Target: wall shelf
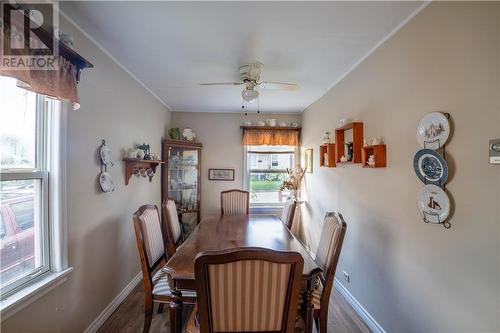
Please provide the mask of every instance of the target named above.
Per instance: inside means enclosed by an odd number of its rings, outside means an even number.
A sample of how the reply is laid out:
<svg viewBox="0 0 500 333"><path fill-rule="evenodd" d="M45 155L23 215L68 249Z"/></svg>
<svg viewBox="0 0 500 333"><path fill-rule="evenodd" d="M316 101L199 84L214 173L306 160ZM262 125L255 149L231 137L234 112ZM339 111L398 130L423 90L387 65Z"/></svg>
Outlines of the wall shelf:
<svg viewBox="0 0 500 333"><path fill-rule="evenodd" d="M362 147L362 166L366 168L379 168L386 167L386 144L380 145L371 145ZM374 157L374 165L369 165L368 160L371 155L375 156Z"/></svg>
<svg viewBox="0 0 500 333"><path fill-rule="evenodd" d="M122 160L125 162L125 185L129 184L130 177L134 174L134 170L137 169L146 169L150 168L152 169L154 174L156 174L156 170L157 166L164 163L163 161L153 160L143 160L130 158L126 158ZM152 180L153 176L148 176L150 183Z"/></svg>
<svg viewBox="0 0 500 333"><path fill-rule="evenodd" d="M352 163L361 163L361 148L363 144L363 122L352 122L344 125L335 129L336 144L336 162L339 164L341 157L345 155L344 149L345 145L345 131L352 130L353 152Z"/></svg>
<svg viewBox="0 0 500 333"><path fill-rule="evenodd" d="M319 152L320 167L336 167L335 154L335 144L333 143L328 143L330 144L326 144L320 145Z"/></svg>

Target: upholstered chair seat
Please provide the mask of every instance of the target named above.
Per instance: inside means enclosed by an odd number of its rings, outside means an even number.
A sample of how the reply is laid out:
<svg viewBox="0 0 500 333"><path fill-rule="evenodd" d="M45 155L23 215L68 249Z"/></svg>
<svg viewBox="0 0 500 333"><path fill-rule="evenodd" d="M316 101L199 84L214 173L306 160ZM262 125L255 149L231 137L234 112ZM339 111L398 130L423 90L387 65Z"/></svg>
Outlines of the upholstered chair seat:
<svg viewBox="0 0 500 333"><path fill-rule="evenodd" d="M331 212L326 214L321 232L320 240L316 254L315 261L323 270L319 277L318 285L312 294L311 300L313 307L313 317L320 333L327 333L327 326L329 302L334 280L335 273L341 250L346 230L346 224L341 214Z"/></svg>
<svg viewBox="0 0 500 333"><path fill-rule="evenodd" d="M162 270L158 270L160 271L156 272L152 279L153 287L152 294L160 296L173 296L168 282L168 277L166 272ZM196 291L184 290L183 289L182 294L183 297L189 297L196 298Z"/></svg>
<svg viewBox="0 0 500 333"><path fill-rule="evenodd" d="M143 205L133 214L133 223L135 235L141 261L141 267L143 275L143 281L145 297L145 316L143 332L148 332L151 324L153 313L153 303L159 303L159 312L163 311L164 304L172 301L172 293L167 274L162 268L166 264L167 256L166 250L168 242L165 229L160 220L158 209L155 205ZM193 304L196 302L196 291L182 291L182 299L184 303Z"/></svg>
<svg viewBox="0 0 500 333"><path fill-rule="evenodd" d="M281 252L258 248L246 248L223 251L213 251L198 254L195 261L195 274L197 283L198 299L198 306L201 332L275 332L289 333L294 332L295 322L300 292L303 268L303 259L299 253L291 252ZM188 322L188 328L194 316ZM188 331L195 332L191 327Z"/></svg>

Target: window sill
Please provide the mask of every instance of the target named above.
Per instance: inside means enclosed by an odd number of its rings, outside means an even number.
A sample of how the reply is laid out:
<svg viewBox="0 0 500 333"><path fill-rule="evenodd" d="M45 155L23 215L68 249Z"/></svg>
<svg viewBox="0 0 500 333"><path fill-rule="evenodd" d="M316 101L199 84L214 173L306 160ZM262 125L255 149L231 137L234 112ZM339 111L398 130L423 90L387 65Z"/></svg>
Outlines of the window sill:
<svg viewBox="0 0 500 333"><path fill-rule="evenodd" d="M283 207L283 205L278 205L274 206L250 206L250 210L249 208L251 214L274 214L279 213L282 211Z"/></svg>
<svg viewBox="0 0 500 333"><path fill-rule="evenodd" d="M3 321L25 307L41 297L67 280L67 275L74 269L71 267L59 272L55 272L48 275L24 288L16 293L1 301L0 302L0 316Z"/></svg>

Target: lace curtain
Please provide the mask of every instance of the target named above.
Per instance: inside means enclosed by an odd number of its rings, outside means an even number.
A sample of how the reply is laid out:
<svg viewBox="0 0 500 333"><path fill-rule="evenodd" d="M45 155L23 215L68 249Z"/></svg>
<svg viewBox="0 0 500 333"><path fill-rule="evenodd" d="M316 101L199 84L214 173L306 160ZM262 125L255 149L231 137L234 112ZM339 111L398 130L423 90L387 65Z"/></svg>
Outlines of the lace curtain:
<svg viewBox="0 0 500 333"><path fill-rule="evenodd" d="M74 110L80 108L76 79L76 69L74 65L63 57L54 55L46 56L18 56L12 57L3 54L3 43L7 43L13 48L24 48L25 44L31 46L31 48L42 48L46 46L36 37L31 33L31 39L25 42L21 27L22 27L22 22L11 21L10 28L0 19L0 26L2 31L2 35L0 39L0 75L12 77L18 80L17 85L22 88L57 99L71 102ZM50 66L36 66L41 63L46 64L50 63ZM43 59L43 62L37 62L36 59ZM9 59L16 59L15 63ZM56 38L53 42L57 42ZM22 64L30 64L26 66ZM5 63L9 64L7 67Z"/></svg>
<svg viewBox="0 0 500 333"><path fill-rule="evenodd" d="M300 143L300 130L266 129L243 129L243 145L283 145L298 146Z"/></svg>

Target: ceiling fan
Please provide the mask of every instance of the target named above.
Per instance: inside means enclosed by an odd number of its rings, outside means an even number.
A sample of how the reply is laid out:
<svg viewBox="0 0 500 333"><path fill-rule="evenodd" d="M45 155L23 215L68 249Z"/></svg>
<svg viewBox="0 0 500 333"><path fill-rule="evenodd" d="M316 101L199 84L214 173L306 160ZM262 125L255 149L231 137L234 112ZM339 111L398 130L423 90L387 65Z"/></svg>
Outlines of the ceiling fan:
<svg viewBox="0 0 500 333"><path fill-rule="evenodd" d="M244 101L248 103L255 101L259 97L259 93L258 89L269 89L293 91L298 88L298 84L280 82L260 81L260 79L264 65L259 62L249 64L239 67L240 82L225 82L203 83L199 84L206 86L223 85L238 86L243 85L244 87L241 96Z"/></svg>

